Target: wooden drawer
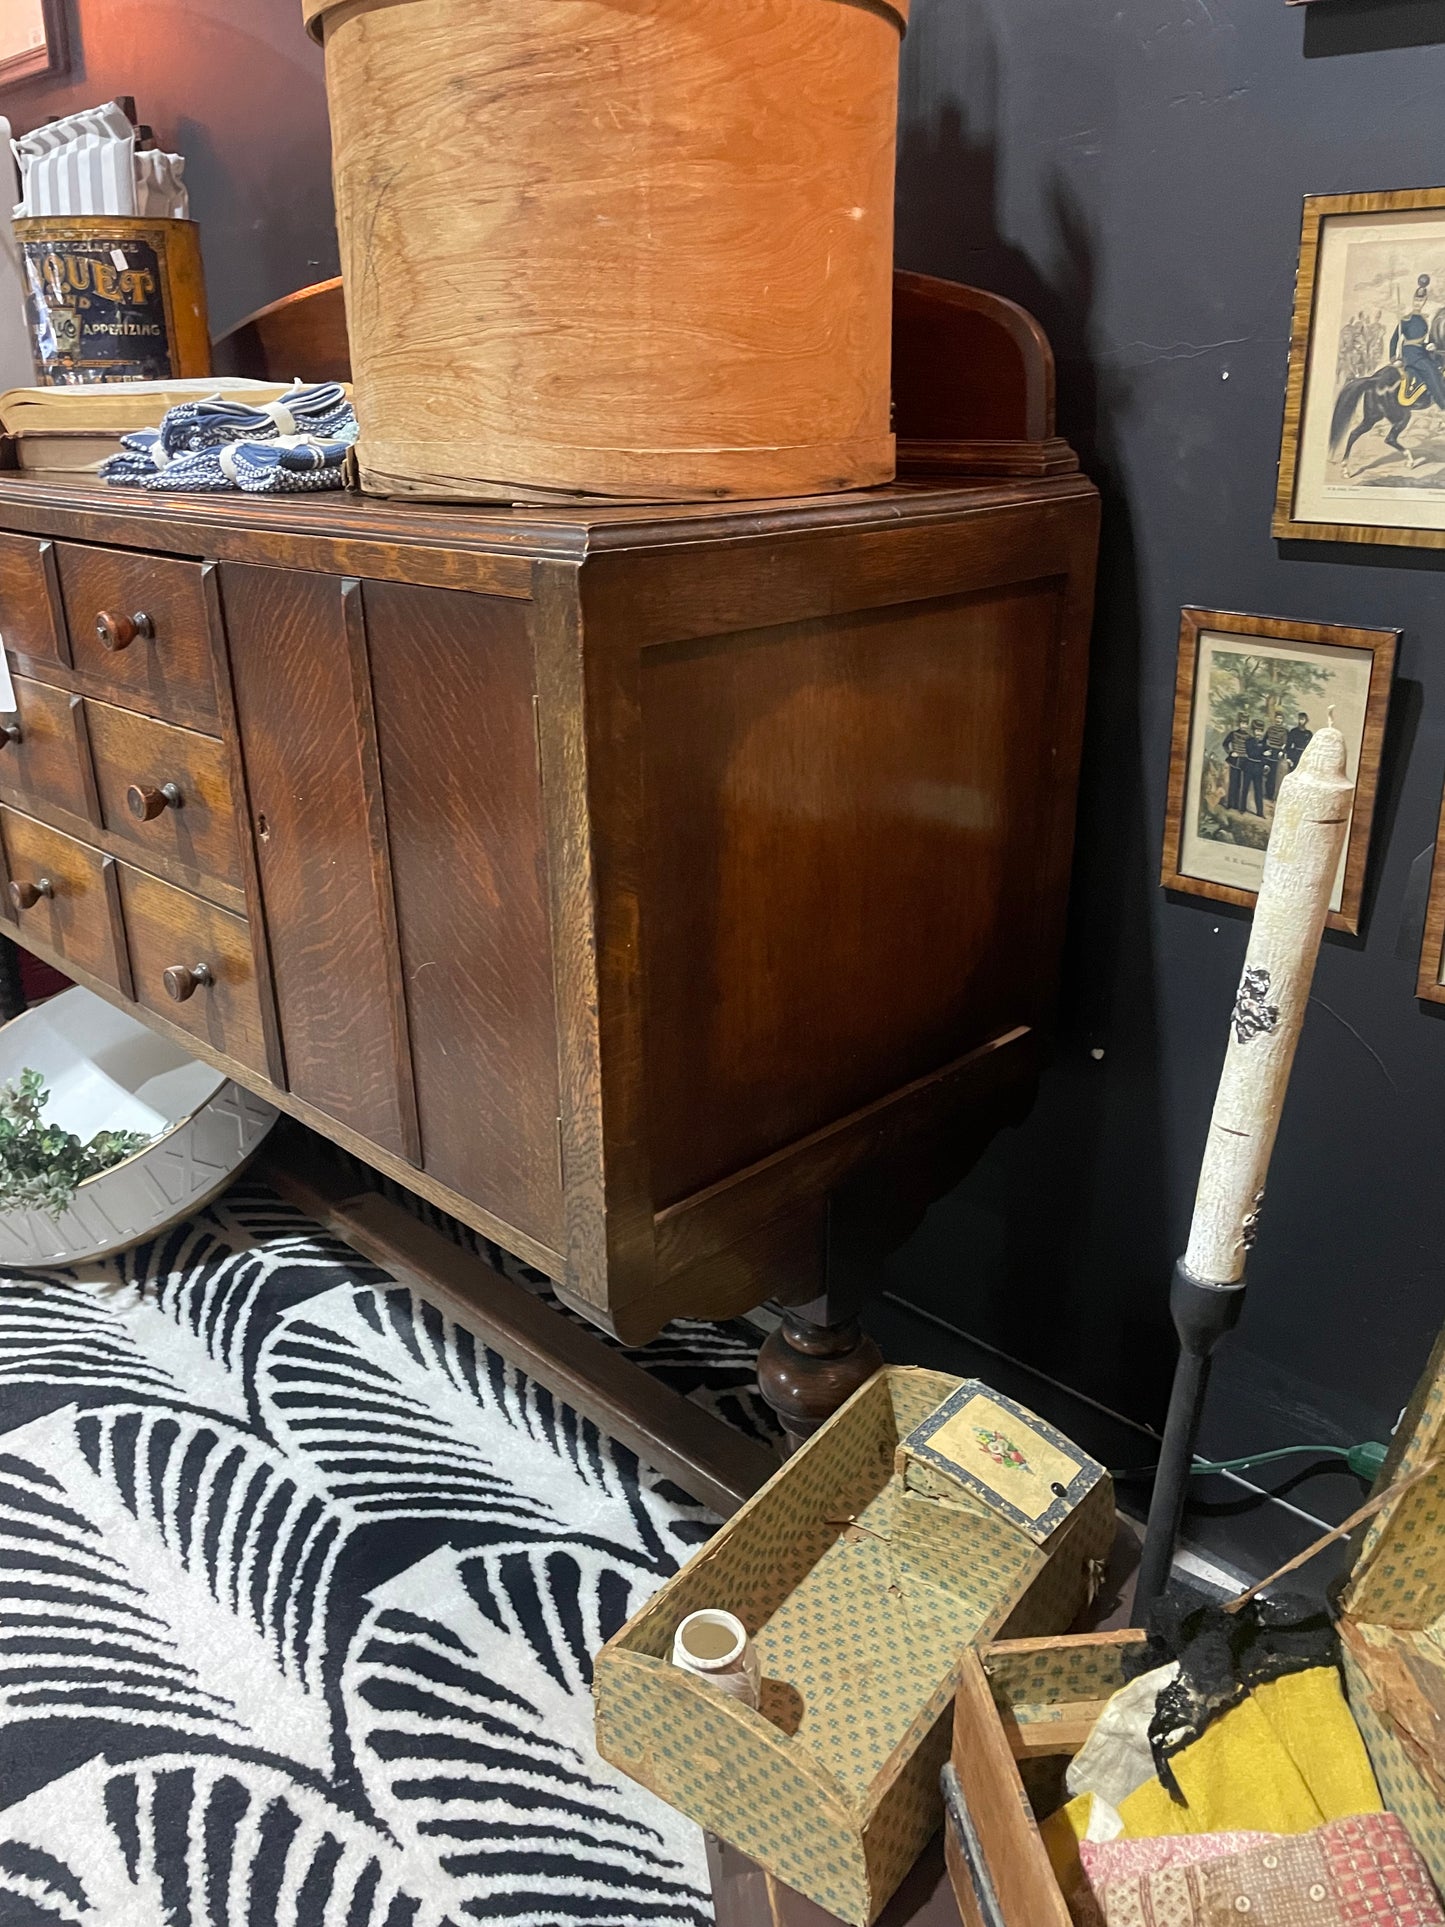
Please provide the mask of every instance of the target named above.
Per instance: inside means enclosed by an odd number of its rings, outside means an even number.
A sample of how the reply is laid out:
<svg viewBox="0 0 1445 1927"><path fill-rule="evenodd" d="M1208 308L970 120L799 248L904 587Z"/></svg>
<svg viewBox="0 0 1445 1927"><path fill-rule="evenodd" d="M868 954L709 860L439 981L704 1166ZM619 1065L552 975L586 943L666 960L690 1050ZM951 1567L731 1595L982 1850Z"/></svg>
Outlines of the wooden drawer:
<svg viewBox="0 0 1445 1927"><path fill-rule="evenodd" d="M128 994L130 990L119 920L116 866L113 859L6 807L0 811L7 876L5 912L16 925L20 942L38 946Z"/></svg>
<svg viewBox="0 0 1445 1927"><path fill-rule="evenodd" d="M269 1074L260 996L247 921L126 865L119 865L120 892L136 1002L172 1021L223 1054L264 1075Z"/></svg>
<svg viewBox="0 0 1445 1927"><path fill-rule="evenodd" d="M89 699L85 706L101 820L106 829L137 847L238 887L242 884L240 848L230 784L228 756L222 741ZM0 779L4 772L4 756L0 753Z"/></svg>
<svg viewBox="0 0 1445 1927"><path fill-rule="evenodd" d="M38 661L68 661L68 651L55 572L54 543L12 534L0 534L0 637L14 654Z"/></svg>
<svg viewBox="0 0 1445 1927"><path fill-rule="evenodd" d="M14 675L15 708L0 717L0 788L21 793L22 800L49 803L82 819L89 818L85 757L79 733L81 699L67 691Z"/></svg>
<svg viewBox="0 0 1445 1927"><path fill-rule="evenodd" d="M201 564L62 542L55 549L74 666L114 692L117 702L200 728L216 727L217 709L203 568Z"/></svg>

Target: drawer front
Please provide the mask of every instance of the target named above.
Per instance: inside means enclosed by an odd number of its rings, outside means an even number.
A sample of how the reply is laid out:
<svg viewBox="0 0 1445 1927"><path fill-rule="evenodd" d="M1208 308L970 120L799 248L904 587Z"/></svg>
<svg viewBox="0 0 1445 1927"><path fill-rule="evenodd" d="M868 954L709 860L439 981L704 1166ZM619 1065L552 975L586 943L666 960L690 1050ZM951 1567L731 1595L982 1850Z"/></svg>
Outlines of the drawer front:
<svg viewBox="0 0 1445 1927"><path fill-rule="evenodd" d="M20 793L24 799L47 802L85 820L89 816L84 760L79 734L79 696L18 675L13 677L16 709L0 715L0 787Z"/></svg>
<svg viewBox="0 0 1445 1927"><path fill-rule="evenodd" d="M38 661L67 661L68 653L55 577L54 543L11 534L0 534L0 634L4 644L17 654Z"/></svg>
<svg viewBox="0 0 1445 1927"><path fill-rule="evenodd" d="M234 816L226 749L219 740L88 699L85 706L101 820L107 830L142 849L238 887L243 883L237 824Z"/></svg>
<svg viewBox="0 0 1445 1927"><path fill-rule="evenodd" d="M58 569L74 667L114 692L118 702L201 728L216 727L217 707L203 570L200 564L62 542L56 545Z"/></svg>
<svg viewBox="0 0 1445 1927"><path fill-rule="evenodd" d="M115 861L11 809L0 809L8 882L6 912L14 922L20 942L39 945L116 988L129 992L119 923Z"/></svg>
<svg viewBox="0 0 1445 1927"><path fill-rule="evenodd" d="M136 1002L177 1024L218 1051L264 1075L268 1074L260 1001L248 924L243 919L123 864L118 866L121 899Z"/></svg>

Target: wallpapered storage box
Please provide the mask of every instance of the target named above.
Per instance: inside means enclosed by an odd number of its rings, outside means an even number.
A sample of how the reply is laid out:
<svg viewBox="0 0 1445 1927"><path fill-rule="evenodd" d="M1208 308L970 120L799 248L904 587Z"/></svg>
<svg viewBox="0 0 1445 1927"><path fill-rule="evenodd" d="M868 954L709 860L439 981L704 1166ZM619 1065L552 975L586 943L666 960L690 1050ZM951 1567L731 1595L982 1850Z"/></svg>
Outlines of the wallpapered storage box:
<svg viewBox="0 0 1445 1927"><path fill-rule="evenodd" d="M1125 1658L1143 1642L1138 1632L1006 1641L965 1657L957 1701L946 1851L966 1927L1070 1927L1070 1917L1030 1812L1046 1813L1058 1801L1063 1764L1081 1747L1108 1698L1125 1682ZM1363 1528L1359 1553L1340 1600L1340 1627L1348 1697L1386 1802L1409 1830L1437 1885L1445 1892L1445 1462ZM1383 1489L1445 1458L1445 1342L1443 1338L1400 1426L1380 1482Z"/></svg>
<svg viewBox="0 0 1445 1927"><path fill-rule="evenodd" d="M981 1384L913 1368L886 1368L861 1389L604 1648L596 1660L595 1687L598 1748L607 1759L832 1913L861 1927L875 1919L941 1819L939 1780L961 1660L973 1644L998 1632L1067 1627L1086 1600L1114 1536L1113 1489L1105 1471L1049 1426ZM685 1615L709 1606L738 1614L754 1639L764 1676L760 1711L745 1707L670 1662L674 1630Z"/></svg>

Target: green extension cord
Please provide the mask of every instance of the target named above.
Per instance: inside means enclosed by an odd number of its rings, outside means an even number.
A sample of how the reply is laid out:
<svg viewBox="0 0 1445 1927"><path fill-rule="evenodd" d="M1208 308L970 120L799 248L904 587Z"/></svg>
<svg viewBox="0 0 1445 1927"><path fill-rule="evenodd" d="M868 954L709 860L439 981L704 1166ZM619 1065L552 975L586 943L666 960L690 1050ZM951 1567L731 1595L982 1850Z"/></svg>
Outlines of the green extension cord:
<svg viewBox="0 0 1445 1927"><path fill-rule="evenodd" d="M1361 1478L1373 1482L1383 1466L1389 1447L1377 1441L1366 1441L1350 1447L1328 1444L1292 1446L1223 1461L1208 1461L1196 1457L1191 1468L1193 1476L1244 1470L1306 1453L1321 1457L1332 1457L1345 1460L1350 1470ZM1111 1477L1123 1480L1150 1477L1158 1470L1157 1466L1112 1472Z"/></svg>

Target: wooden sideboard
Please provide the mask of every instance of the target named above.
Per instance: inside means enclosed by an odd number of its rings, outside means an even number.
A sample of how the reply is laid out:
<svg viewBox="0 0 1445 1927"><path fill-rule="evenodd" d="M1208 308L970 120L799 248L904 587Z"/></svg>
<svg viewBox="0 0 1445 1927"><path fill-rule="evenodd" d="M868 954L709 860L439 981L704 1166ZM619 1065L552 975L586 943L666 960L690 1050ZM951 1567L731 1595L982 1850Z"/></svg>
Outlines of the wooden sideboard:
<svg viewBox="0 0 1445 1927"><path fill-rule="evenodd" d="M934 1194L1028 1101L1053 1007L1072 837L1097 521L1095 490L1074 474L971 484L926 482L788 504L509 511L406 507L352 497L151 496L0 476L0 627L16 690L0 744L4 908L19 942L553 1278L566 1301L626 1340L644 1340L672 1316L732 1314L770 1297L802 1305L825 1294L847 1221L836 1208L870 1182Z"/></svg>

